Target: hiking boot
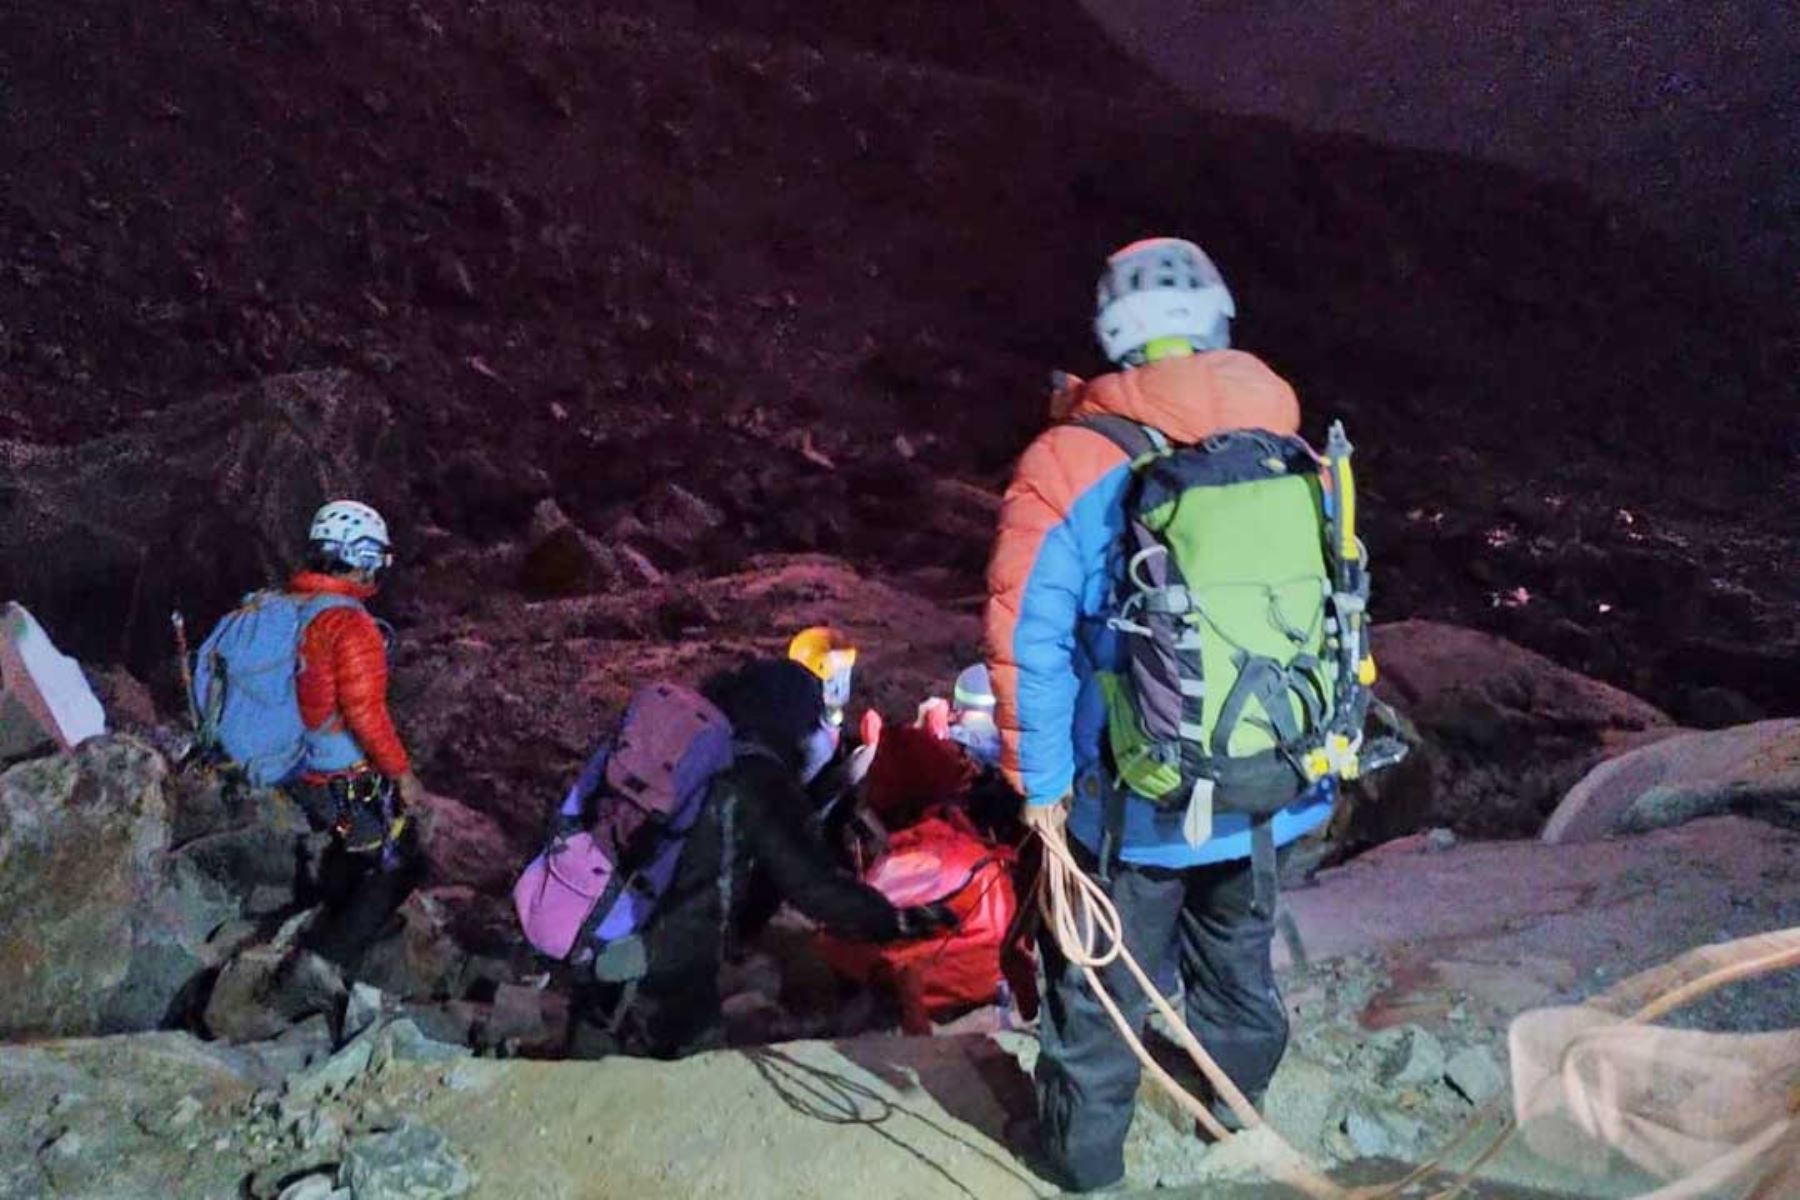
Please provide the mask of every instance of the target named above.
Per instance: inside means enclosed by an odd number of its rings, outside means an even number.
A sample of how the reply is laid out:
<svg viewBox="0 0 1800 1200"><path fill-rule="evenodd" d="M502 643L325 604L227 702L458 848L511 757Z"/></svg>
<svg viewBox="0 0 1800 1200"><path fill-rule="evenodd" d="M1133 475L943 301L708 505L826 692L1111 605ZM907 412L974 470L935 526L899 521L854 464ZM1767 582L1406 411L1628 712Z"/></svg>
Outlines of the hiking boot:
<svg viewBox="0 0 1800 1200"><path fill-rule="evenodd" d="M1235 1111L1223 1098L1215 1096L1208 1103L1209 1112L1224 1128L1229 1135L1243 1132L1246 1127ZM1196 1122L1196 1135L1204 1143L1211 1144L1216 1141L1207 1130ZM1260 1109L1261 1097L1246 1096L1252 1105Z"/></svg>
<svg viewBox="0 0 1800 1200"><path fill-rule="evenodd" d="M1010 1117L1005 1123L1001 1137L1002 1144L1030 1171L1039 1178L1050 1182L1072 1194L1102 1196L1122 1194L1130 1190L1125 1175L1112 1183L1086 1188L1076 1187L1044 1147L1042 1129L1039 1118L1036 1114Z"/></svg>
<svg viewBox="0 0 1800 1200"><path fill-rule="evenodd" d="M349 990L341 971L335 964L310 950L296 949L285 956L269 980L269 1000L275 1006L296 1018L314 1012L336 1013L342 1010L348 998Z"/></svg>

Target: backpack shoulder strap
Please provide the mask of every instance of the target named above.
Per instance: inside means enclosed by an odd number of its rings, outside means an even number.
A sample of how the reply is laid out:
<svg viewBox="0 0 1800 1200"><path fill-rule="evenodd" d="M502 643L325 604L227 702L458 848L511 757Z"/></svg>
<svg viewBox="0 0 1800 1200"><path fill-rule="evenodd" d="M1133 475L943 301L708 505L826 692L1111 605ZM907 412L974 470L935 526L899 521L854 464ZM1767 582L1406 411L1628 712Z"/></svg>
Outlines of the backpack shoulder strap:
<svg viewBox="0 0 1800 1200"><path fill-rule="evenodd" d="M787 766L778 754L758 741L742 738L734 738L732 742L732 759L734 765L752 759L759 759L779 767Z"/></svg>
<svg viewBox="0 0 1800 1200"><path fill-rule="evenodd" d="M1126 453L1134 469L1168 451L1171 444L1168 438L1156 429L1116 414L1099 414L1066 422L1073 427L1089 429L1106 437Z"/></svg>
<svg viewBox="0 0 1800 1200"><path fill-rule="evenodd" d="M338 608L349 608L364 609L362 602L354 597L337 593L323 592L313 594L297 603L302 623L306 622L326 611Z"/></svg>
<svg viewBox="0 0 1800 1200"><path fill-rule="evenodd" d="M327 611L350 608L366 613L366 608L356 598L336 593L316 593L304 598L288 597L295 604L297 637L302 639L313 620Z"/></svg>
<svg viewBox="0 0 1800 1200"><path fill-rule="evenodd" d="M361 602L352 597L334 593L316 593L302 600L292 595L284 597L294 603L296 615L294 642L294 669L297 674L302 668L302 650L308 628L313 620L326 611L343 608L352 608L366 612Z"/></svg>

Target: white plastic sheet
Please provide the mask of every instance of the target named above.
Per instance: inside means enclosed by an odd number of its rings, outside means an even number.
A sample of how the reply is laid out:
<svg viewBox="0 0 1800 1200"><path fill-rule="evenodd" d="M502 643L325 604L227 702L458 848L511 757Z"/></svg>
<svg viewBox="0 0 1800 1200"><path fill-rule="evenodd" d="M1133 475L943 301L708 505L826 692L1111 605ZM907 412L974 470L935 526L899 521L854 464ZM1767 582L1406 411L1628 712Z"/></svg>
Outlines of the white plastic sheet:
<svg viewBox="0 0 1800 1200"><path fill-rule="evenodd" d="M8 603L0 612L0 755L17 756L52 742L66 750L107 731L104 711L76 660L62 653L30 612L18 603Z"/></svg>

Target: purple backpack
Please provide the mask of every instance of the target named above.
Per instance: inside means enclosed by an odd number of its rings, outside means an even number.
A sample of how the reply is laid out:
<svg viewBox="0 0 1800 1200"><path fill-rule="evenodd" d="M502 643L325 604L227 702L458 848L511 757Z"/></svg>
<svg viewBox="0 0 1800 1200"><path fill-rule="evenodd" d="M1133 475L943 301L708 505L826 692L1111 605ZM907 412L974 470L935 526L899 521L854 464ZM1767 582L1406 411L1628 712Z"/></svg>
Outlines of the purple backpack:
<svg viewBox="0 0 1800 1200"><path fill-rule="evenodd" d="M542 954L578 965L588 963L605 945L640 932L673 878L685 840L701 813L712 779L732 764L732 729L724 715L700 694L679 685L655 682L634 692L615 736L592 756L558 810L556 828L543 852L530 863L513 888L514 903L527 940Z"/></svg>

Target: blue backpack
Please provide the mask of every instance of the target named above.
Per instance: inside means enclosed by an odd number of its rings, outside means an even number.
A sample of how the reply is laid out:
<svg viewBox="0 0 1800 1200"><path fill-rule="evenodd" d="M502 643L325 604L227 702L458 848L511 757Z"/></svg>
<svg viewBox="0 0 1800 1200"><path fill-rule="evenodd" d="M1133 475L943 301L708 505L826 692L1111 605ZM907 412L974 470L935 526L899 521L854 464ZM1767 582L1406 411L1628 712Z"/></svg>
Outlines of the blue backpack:
<svg viewBox="0 0 1800 1200"><path fill-rule="evenodd" d="M246 596L243 606L224 617L201 646L193 670L201 747L221 754L239 766L253 787L280 785L298 772L306 756L306 732L299 708L296 690L301 637L312 618L331 608L362 606L352 597L334 594L313 595L302 599L281 592L265 591Z"/></svg>

